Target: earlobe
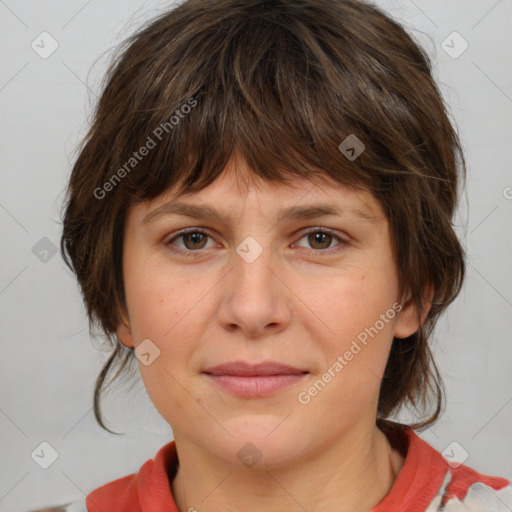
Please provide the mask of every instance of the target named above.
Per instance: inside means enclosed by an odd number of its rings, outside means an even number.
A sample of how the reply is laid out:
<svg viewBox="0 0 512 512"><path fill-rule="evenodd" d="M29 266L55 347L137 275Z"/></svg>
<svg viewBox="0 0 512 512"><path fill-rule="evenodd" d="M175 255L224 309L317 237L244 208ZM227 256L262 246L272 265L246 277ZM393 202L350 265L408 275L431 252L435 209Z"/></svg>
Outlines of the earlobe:
<svg viewBox="0 0 512 512"><path fill-rule="evenodd" d="M129 348L134 348L134 342L131 331L129 322L121 311L122 321L118 326L116 333L121 343Z"/></svg>
<svg viewBox="0 0 512 512"><path fill-rule="evenodd" d="M411 296L411 294L404 303L402 309L399 314L397 321L395 325L394 336L396 338L403 339L408 337L415 333L425 321L431 307L434 291L433 287L429 282L424 289L425 291L420 322L418 318L418 309Z"/></svg>

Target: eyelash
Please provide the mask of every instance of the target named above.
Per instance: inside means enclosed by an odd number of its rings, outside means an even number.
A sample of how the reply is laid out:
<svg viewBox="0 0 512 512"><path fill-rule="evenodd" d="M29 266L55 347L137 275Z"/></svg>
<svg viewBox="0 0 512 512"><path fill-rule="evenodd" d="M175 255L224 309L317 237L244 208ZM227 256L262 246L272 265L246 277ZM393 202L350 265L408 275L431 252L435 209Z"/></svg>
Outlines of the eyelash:
<svg viewBox="0 0 512 512"><path fill-rule="evenodd" d="M199 233L211 238L213 238L208 232L200 228L188 228L179 232L165 243L173 252L186 257L197 257L201 256L203 251L202 249L195 250L184 250L175 246L171 248L174 241L187 234L194 233ZM317 255L322 252L322 256L328 256L337 252L338 252L348 244L348 242L331 231L320 227L314 227L309 229L303 233L299 240L312 233L322 233L327 234L337 239L340 243L333 248L327 249L305 249L313 252L311 253Z"/></svg>

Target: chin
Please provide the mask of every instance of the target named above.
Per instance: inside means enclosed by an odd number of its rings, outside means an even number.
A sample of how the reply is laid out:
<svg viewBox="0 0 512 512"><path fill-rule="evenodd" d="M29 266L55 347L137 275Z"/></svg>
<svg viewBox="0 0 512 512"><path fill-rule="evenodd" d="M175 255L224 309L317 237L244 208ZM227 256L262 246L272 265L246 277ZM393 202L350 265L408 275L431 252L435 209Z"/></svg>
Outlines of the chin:
<svg viewBox="0 0 512 512"><path fill-rule="evenodd" d="M296 434L278 423L283 419L278 420L273 416L264 421L260 418L260 422L256 420L249 422L245 419L243 423L236 425L232 424L227 430L234 436L232 437L225 435L217 446L221 447L223 453L219 453L218 456L237 466L253 469L275 469L295 463L300 455L302 446L297 444L302 439Z"/></svg>

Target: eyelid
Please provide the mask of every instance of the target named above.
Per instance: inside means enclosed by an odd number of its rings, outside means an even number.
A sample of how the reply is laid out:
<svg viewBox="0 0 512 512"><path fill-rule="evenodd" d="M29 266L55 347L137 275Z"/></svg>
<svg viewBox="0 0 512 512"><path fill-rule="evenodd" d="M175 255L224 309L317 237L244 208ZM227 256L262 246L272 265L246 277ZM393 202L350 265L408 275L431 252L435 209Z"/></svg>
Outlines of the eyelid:
<svg viewBox="0 0 512 512"><path fill-rule="evenodd" d="M311 233L320 231L331 235L337 238L341 241L347 243L349 243L349 239L348 235L345 235L346 238L345 238L332 229L320 226L312 226L314 227L304 228L304 230L300 230L299 232L301 235L300 239L301 238L306 235Z"/></svg>

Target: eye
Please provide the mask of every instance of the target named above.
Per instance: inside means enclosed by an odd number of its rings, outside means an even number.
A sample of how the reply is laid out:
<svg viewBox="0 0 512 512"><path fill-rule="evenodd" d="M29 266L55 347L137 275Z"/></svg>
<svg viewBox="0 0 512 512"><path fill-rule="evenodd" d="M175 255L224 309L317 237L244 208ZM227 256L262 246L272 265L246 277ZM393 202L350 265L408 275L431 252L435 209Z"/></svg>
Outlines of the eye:
<svg viewBox="0 0 512 512"><path fill-rule="evenodd" d="M321 252L328 254L336 252L342 249L348 242L330 231L320 227L315 227L309 229L299 240L306 239L307 244L313 247L312 251L316 253ZM329 247L334 240L341 242L334 246L334 251Z"/></svg>
<svg viewBox="0 0 512 512"><path fill-rule="evenodd" d="M173 250L180 254L184 254L186 256L194 256L192 253L204 248L205 246L205 240L211 236L204 230L197 228L189 228L191 229L183 230L165 244L173 247ZM176 240L180 240L183 241L185 248L176 247L176 244L172 243Z"/></svg>

